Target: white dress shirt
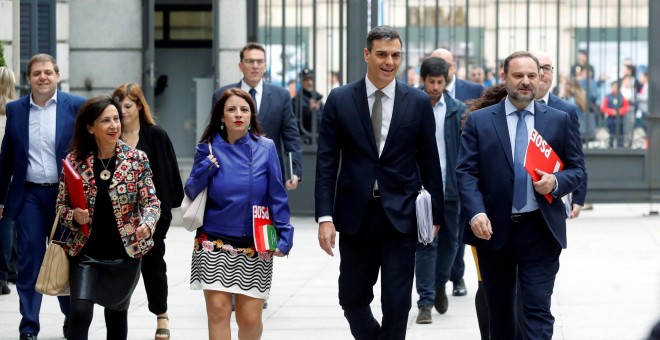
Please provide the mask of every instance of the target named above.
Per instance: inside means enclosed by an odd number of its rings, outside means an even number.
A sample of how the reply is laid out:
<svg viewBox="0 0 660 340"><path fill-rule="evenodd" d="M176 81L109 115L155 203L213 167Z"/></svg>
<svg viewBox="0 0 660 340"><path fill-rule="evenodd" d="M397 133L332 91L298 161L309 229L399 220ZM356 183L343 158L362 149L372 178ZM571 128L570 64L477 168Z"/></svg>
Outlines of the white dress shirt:
<svg viewBox="0 0 660 340"><path fill-rule="evenodd" d="M444 93L442 93L439 100L433 108L435 118L436 128L435 134L436 142L440 159L442 177L443 185L443 193L446 187L446 165L447 161L446 152L446 146L444 138L444 128L447 109L446 102L444 97Z"/></svg>
<svg viewBox="0 0 660 340"><path fill-rule="evenodd" d="M505 108L512 155L515 155L515 147L516 129L519 117L514 112L518 110L510 101L508 95L505 101ZM538 209L538 204L535 196L531 177L527 174L527 204L519 210L517 210L512 206L512 213L530 212ZM531 113L525 116L525 120L527 127L527 139L531 138L532 131L534 128L534 101L531 101L525 109L523 109Z"/></svg>
<svg viewBox="0 0 660 340"><path fill-rule="evenodd" d="M378 148L378 154L380 156L384 147L392 117L394 104L396 80L394 80L382 89L381 90L385 95L381 98L382 108L382 115L381 138ZM366 83L366 90L370 114L375 101L375 97L374 93L378 90L370 81L368 77L365 77Z"/></svg>
<svg viewBox="0 0 660 340"><path fill-rule="evenodd" d="M26 181L37 183L59 183L59 176L56 155L56 120L57 98L57 90L53 97L47 101L44 107L41 107L34 102L31 95L30 98L28 148L28 166L26 176Z"/></svg>
<svg viewBox="0 0 660 340"><path fill-rule="evenodd" d="M256 104L257 113L255 114L258 114L260 107L261 100L263 92L263 79L259 81L259 83L254 88L256 91L255 97L256 101L255 106ZM242 80L241 81L241 89L249 93L250 89L252 89L252 87L251 87Z"/></svg>

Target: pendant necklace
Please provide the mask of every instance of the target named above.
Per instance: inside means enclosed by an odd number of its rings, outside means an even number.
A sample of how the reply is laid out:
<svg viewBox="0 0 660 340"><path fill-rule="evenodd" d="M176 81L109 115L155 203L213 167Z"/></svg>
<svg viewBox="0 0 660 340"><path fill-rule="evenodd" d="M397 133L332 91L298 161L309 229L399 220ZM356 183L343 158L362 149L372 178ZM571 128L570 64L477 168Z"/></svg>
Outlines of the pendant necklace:
<svg viewBox="0 0 660 340"><path fill-rule="evenodd" d="M100 178L103 180L107 180L111 177L111 173L107 169L110 164L112 157L109 159L107 165L102 159L98 158L101 162L104 168L104 169L100 174Z"/></svg>

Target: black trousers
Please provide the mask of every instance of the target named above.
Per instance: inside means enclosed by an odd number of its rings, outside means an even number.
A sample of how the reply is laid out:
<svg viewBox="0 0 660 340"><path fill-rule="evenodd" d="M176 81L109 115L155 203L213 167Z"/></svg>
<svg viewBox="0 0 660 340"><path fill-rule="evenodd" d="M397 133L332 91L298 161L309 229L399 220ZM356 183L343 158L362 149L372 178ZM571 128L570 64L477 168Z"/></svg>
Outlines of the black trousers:
<svg viewBox="0 0 660 340"><path fill-rule="evenodd" d="M149 310L156 315L166 313L168 309L167 301L168 295L167 266L164 259L165 251L165 239L172 220L171 211L167 210L166 214L164 209L160 218L157 224L153 238L154 242L154 246L147 254L142 257L142 264L141 271L147 295Z"/></svg>
<svg viewBox="0 0 660 340"><path fill-rule="evenodd" d="M501 249L493 250L478 247L479 265L490 317L490 339L495 340L508 340L516 338L519 327L524 339L552 339L554 319L551 313L551 298L557 273L559 269L559 258L562 249L542 217L539 213L536 217L517 223L512 223L507 241ZM516 315L522 307L522 318L517 322Z"/></svg>
<svg viewBox="0 0 660 340"><path fill-rule="evenodd" d="M355 339L361 340L384 339L405 340L408 316L411 306L411 297L414 272L414 263L417 240L417 233L403 234L396 230L385 214L380 199L375 198L370 201L364 222L356 234L339 234L339 249L341 256L339 284L339 300L350 326L351 332ZM382 327L374 317L370 305L374 297L373 287L377 282L379 271L381 276Z"/></svg>

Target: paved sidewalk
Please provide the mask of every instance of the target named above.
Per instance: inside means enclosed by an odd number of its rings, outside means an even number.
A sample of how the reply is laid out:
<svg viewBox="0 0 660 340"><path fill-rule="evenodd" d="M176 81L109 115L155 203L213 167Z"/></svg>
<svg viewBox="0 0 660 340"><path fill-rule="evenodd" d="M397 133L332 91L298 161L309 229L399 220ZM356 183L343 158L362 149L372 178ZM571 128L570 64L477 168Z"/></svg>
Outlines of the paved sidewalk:
<svg viewBox="0 0 660 340"><path fill-rule="evenodd" d="M569 247L561 256L561 268L557 279L553 301L553 313L556 319L553 339L584 340L590 339L608 340L644 339L654 322L660 319L660 217L647 215L651 207L647 204L626 204L608 205L602 204L589 211L584 211L580 219L569 221L568 232ZM311 217L299 217L292 220L296 230L293 249L289 258L276 258L274 279L269 306L264 312L264 340L281 339L352 339L337 299L338 255L329 258L318 246L315 223ZM166 258L169 268L170 294L169 303L172 335L173 339L207 339L206 315L202 291L189 291L189 269L193 235L182 228L173 226L168 233ZM409 317L408 339L479 339L474 303L476 277L471 252L466 251L466 283L469 291L467 297L449 297L449 311L443 315L433 312L433 323L429 325L415 325L417 295L413 291L413 304ZM156 323L155 317L149 313L143 285L141 281L133 297L129 313L129 339L153 339ZM0 339L17 339L20 317L15 286L11 285L12 294L0 296ZM63 319L54 297L44 297L41 315L42 330L38 339L61 339L61 327ZM90 339L105 339L105 327L102 309L97 306L90 332ZM380 318L379 291L372 306L376 315ZM232 339L237 339L235 322Z"/></svg>

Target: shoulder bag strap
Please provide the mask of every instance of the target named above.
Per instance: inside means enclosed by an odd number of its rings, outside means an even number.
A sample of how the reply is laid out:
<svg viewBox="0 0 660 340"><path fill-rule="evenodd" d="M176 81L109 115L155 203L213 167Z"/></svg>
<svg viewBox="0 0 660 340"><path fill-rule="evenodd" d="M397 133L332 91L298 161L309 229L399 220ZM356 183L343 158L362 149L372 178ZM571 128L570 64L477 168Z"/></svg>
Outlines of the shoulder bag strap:
<svg viewBox="0 0 660 340"><path fill-rule="evenodd" d="M49 242L53 239L57 225L59 224L60 210L58 209L52 228L49 239L48 240Z"/></svg>

